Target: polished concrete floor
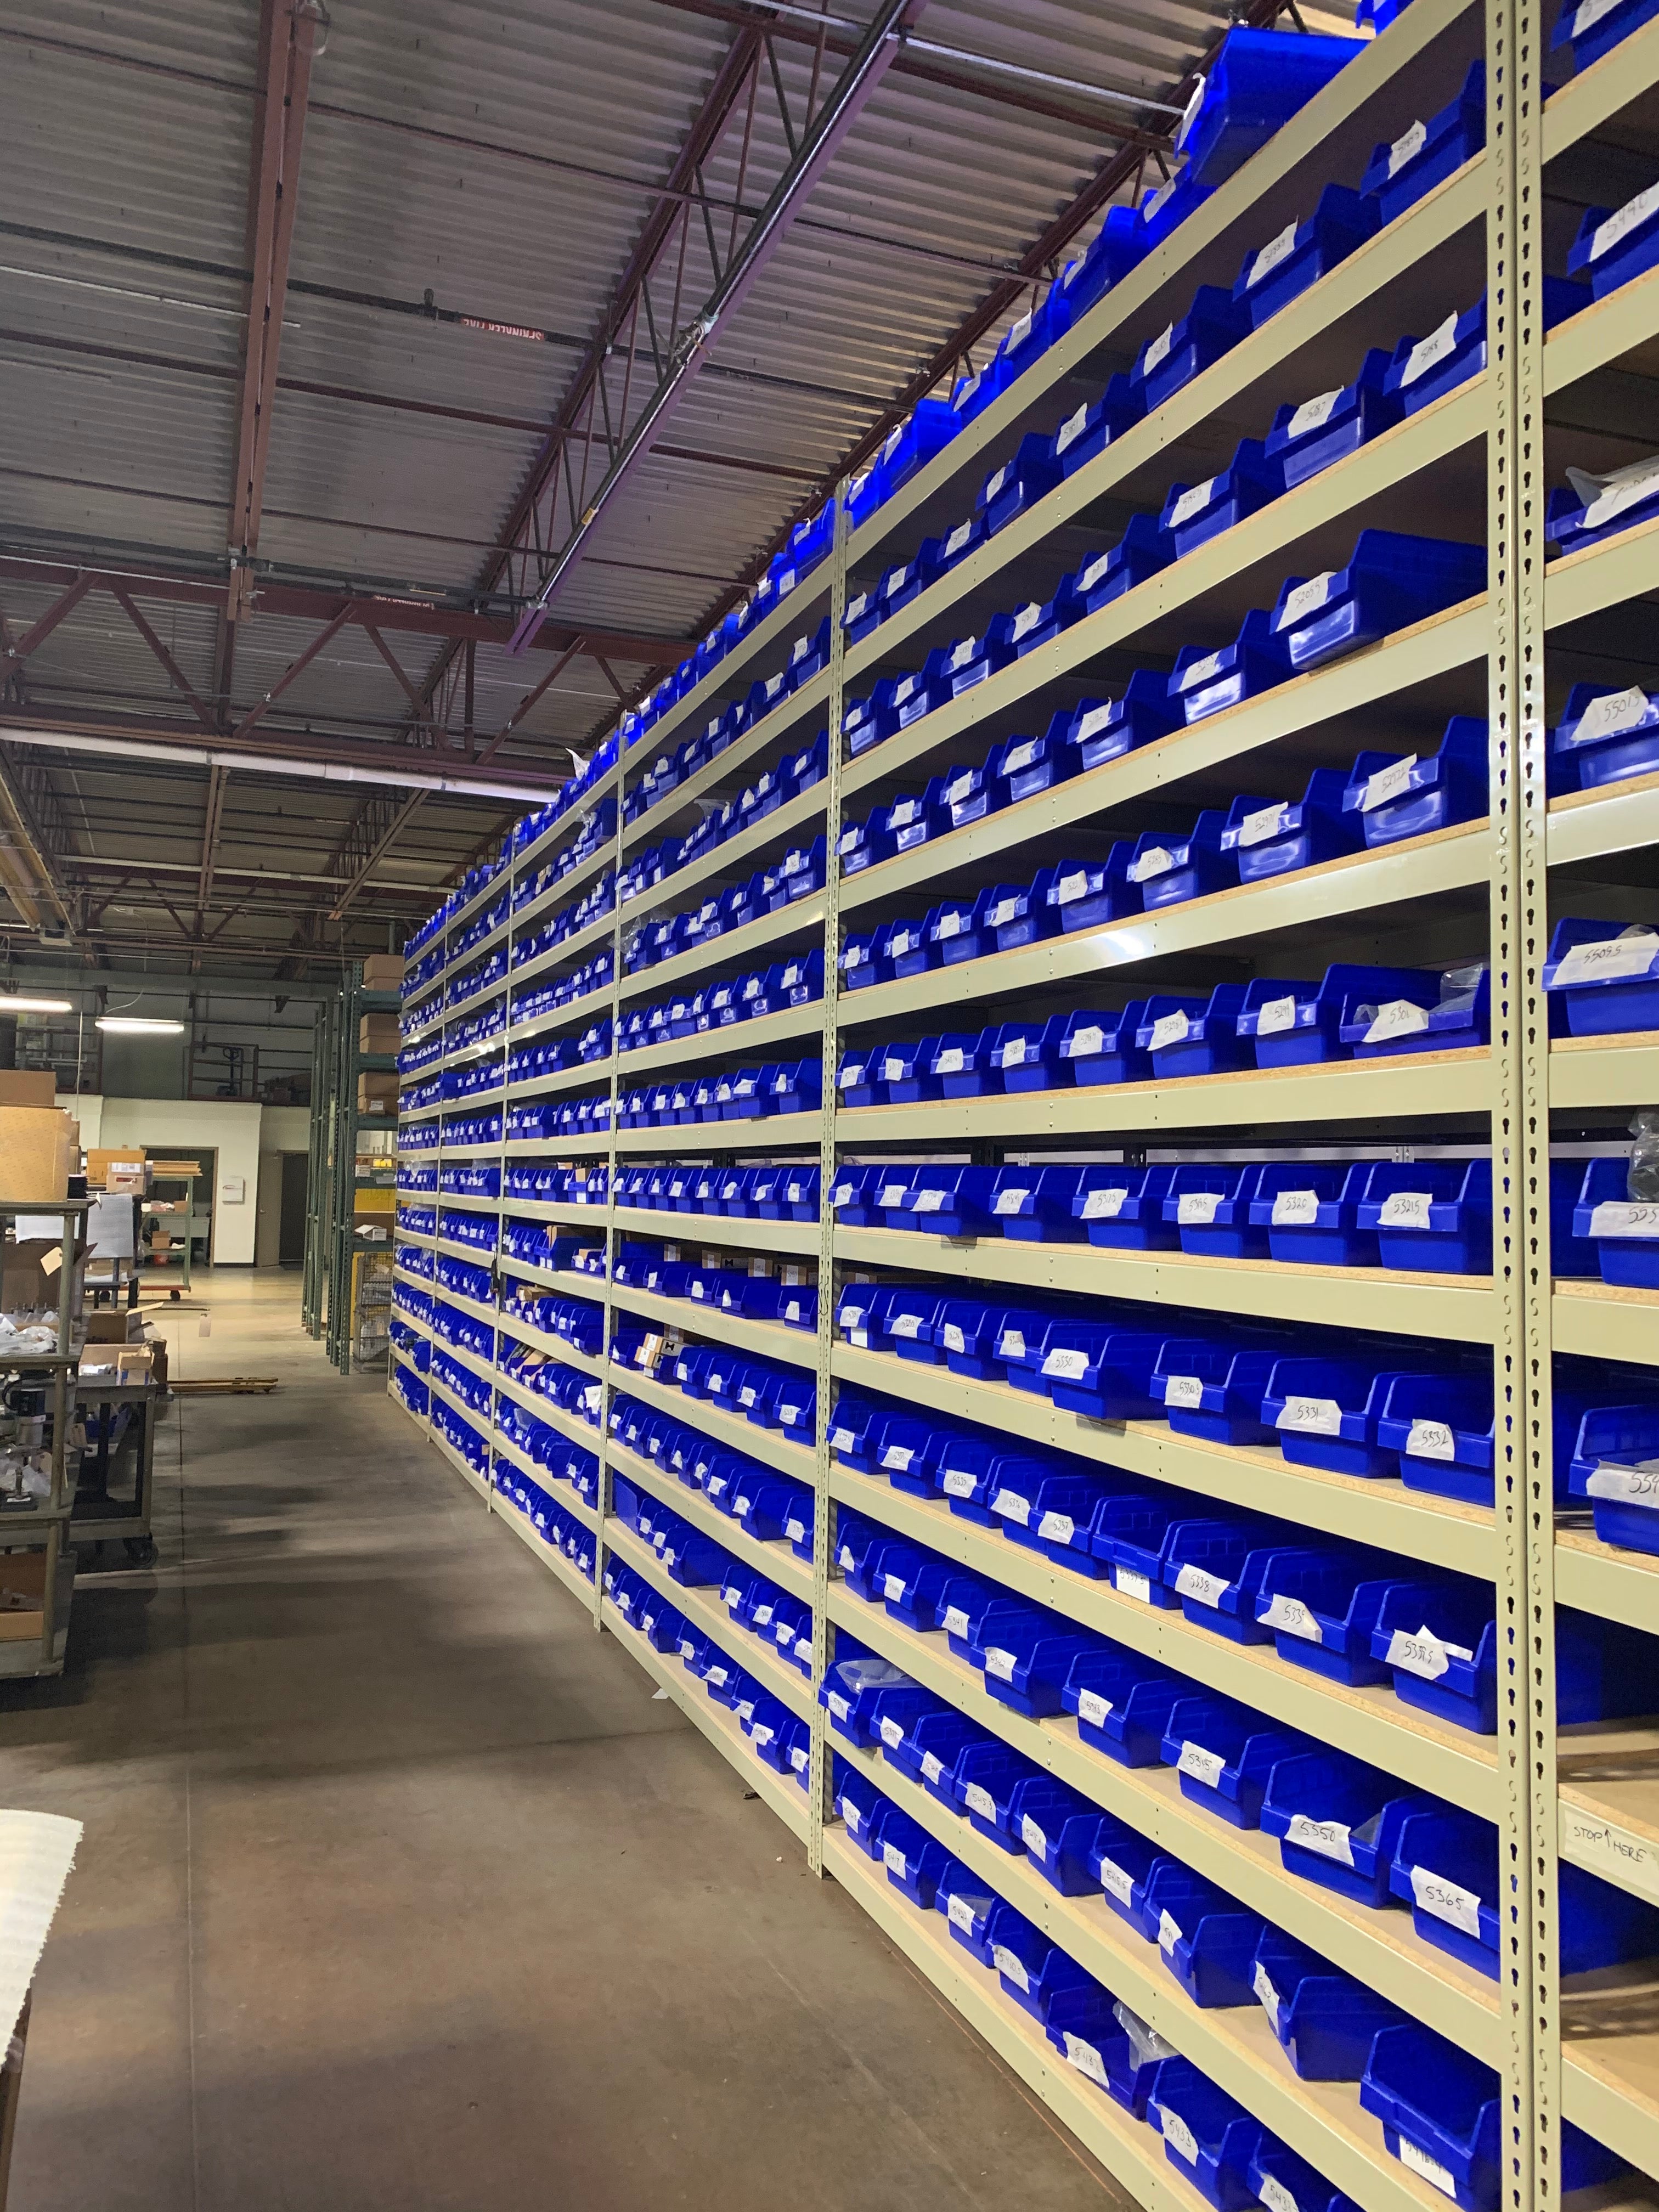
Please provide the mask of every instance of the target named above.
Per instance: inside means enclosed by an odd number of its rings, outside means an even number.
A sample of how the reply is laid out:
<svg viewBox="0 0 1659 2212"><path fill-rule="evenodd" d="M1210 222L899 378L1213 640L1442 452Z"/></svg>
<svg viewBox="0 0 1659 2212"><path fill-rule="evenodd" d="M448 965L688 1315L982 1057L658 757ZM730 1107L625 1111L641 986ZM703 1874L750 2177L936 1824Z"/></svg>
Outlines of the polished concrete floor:
<svg viewBox="0 0 1659 2212"><path fill-rule="evenodd" d="M276 1374L275 1396L182 1401L161 1431L157 1568L80 1581L62 1681L0 1689L0 1802L76 1815L86 1838L39 1977L12 2183L12 2212L645 2212L645 2208L884 2212L1111 2212L1109 2185L836 1886L811 1877L799 1848L720 1757L414 1432L375 1378L339 1379L301 1328L294 1276L222 1273L198 1285L196 1310L167 1317L175 1375Z"/></svg>

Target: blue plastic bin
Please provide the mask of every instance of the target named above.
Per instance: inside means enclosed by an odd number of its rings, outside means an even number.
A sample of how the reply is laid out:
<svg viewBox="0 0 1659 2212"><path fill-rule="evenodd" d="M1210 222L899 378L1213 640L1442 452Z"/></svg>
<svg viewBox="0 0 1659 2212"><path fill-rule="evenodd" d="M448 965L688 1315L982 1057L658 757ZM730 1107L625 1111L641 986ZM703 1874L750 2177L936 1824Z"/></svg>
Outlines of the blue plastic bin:
<svg viewBox="0 0 1659 2212"><path fill-rule="evenodd" d="M1357 450L1401 419L1399 399L1384 387L1390 356L1375 348L1366 354L1358 375L1351 384L1279 409L1263 447L1266 455L1282 468L1285 489L1291 489Z"/></svg>
<svg viewBox="0 0 1659 2212"><path fill-rule="evenodd" d="M1230 292L1215 285L1200 285L1186 313L1140 349L1130 374L1131 384L1149 414L1242 340L1249 332L1249 312L1233 300Z"/></svg>
<svg viewBox="0 0 1659 2212"><path fill-rule="evenodd" d="M1386 1679L1386 1671L1372 1653L1371 1637L1386 1595L1399 1593L1398 1562L1386 1556L1333 1544L1297 1547L1271 1554L1265 1565L1255 1602L1257 1622L1273 1629L1278 1656L1349 1687L1361 1687Z"/></svg>
<svg viewBox="0 0 1659 2212"><path fill-rule="evenodd" d="M1343 806L1358 816L1366 846L1372 848L1486 816L1488 809L1488 728L1482 720L1459 716L1449 722L1437 753L1425 757L1368 751L1359 755L1344 793Z"/></svg>
<svg viewBox="0 0 1659 2212"><path fill-rule="evenodd" d="M1281 1761L1273 1769L1260 1810L1261 1832L1278 1839L1285 1870L1375 1910L1384 1906L1390 1893L1390 1869L1401 1825L1412 1813L1436 1804L1432 1798L1404 1791L1396 1778L1345 1753L1319 1749Z"/></svg>
<svg viewBox="0 0 1659 2212"><path fill-rule="evenodd" d="M1193 1686L1149 1658L1121 1648L1103 1645L1083 1650L1075 1656L1062 1690L1062 1708L1076 1717L1080 1741L1120 1764L1133 1766L1162 1764L1162 1745L1174 1704ZM1129 1900L1115 1893L1095 1868L1096 1875L1123 1910Z"/></svg>
<svg viewBox="0 0 1659 2212"><path fill-rule="evenodd" d="M1178 702L1188 726L1249 699L1258 697L1290 680L1292 672L1285 641L1273 631L1272 611L1255 608L1248 614L1235 641L1218 647L1187 647L1178 655L1169 684L1170 701Z"/></svg>
<svg viewBox="0 0 1659 2212"><path fill-rule="evenodd" d="M1182 1249L1192 1255L1236 1258L1267 1256L1268 1231L1250 1224L1249 1187L1258 1170L1249 1164L1196 1165L1179 1165L1172 1175L1163 1207L1164 1222L1177 1225Z"/></svg>
<svg viewBox="0 0 1659 2212"><path fill-rule="evenodd" d="M1542 976L1544 989L1565 1004L1567 1029L1575 1036L1614 1035L1659 1028L1659 930L1654 925L1563 918L1555 924ZM1614 1195L1610 1188L1600 1195Z"/></svg>
<svg viewBox="0 0 1659 2212"><path fill-rule="evenodd" d="M1248 988L1240 983L1218 984L1206 999L1158 995L1147 999L1144 1022L1136 1033L1136 1043L1151 1056L1153 1076L1159 1081L1230 1072L1249 1066L1253 1057L1248 1041L1240 1037L1238 1024Z"/></svg>
<svg viewBox="0 0 1659 2212"><path fill-rule="evenodd" d="M1248 253L1233 288L1233 297L1247 307L1255 330L1346 258L1376 230L1380 220L1377 204L1349 187L1334 184L1325 186L1311 217L1292 222L1265 245Z"/></svg>
<svg viewBox="0 0 1659 2212"><path fill-rule="evenodd" d="M1240 1830L1258 1826L1261 1804L1273 1764L1312 1748L1308 1740L1295 1730L1276 1726L1265 1717L1229 1698L1202 1693L1181 1699L1172 1708L1163 1747L1164 1763L1177 1769L1182 1796Z"/></svg>
<svg viewBox="0 0 1659 2212"><path fill-rule="evenodd" d="M1177 483L1170 488L1159 517L1159 527L1168 534L1180 559L1280 497L1285 487L1278 464L1267 459L1260 441L1246 439L1239 443L1228 466L1206 480L1190 486Z"/></svg>
<svg viewBox="0 0 1659 2212"><path fill-rule="evenodd" d="M1187 155L1187 173L1207 187L1214 187L1233 174L1349 62L1365 49L1362 40L1234 27L1226 34L1218 59L1192 99L1176 136L1176 150Z"/></svg>
<svg viewBox="0 0 1659 2212"><path fill-rule="evenodd" d="M1467 1274L1489 1274L1492 1265L1492 1165L1488 1160L1375 1164L1370 1167L1358 1208L1358 1229L1377 1232L1380 1262L1384 1267L1418 1272Z"/></svg>
<svg viewBox="0 0 1659 2212"><path fill-rule="evenodd" d="M1621 688L1587 682L1572 687L1560 721L1550 731L1548 795L1597 788L1659 769L1659 700L1639 684Z"/></svg>
<svg viewBox="0 0 1659 2212"><path fill-rule="evenodd" d="M1382 224L1390 223L1480 152L1486 141L1486 85L1484 59L1477 58L1471 65L1456 97L1427 121L1416 120L1396 139L1376 145L1361 182L1361 191L1376 202Z"/></svg>
<svg viewBox="0 0 1659 2212"><path fill-rule="evenodd" d="M1485 591L1487 558L1486 547L1370 529L1362 530L1346 566L1306 580L1291 579L1284 586L1273 612L1273 629L1286 643L1292 671L1301 673L1361 648Z"/></svg>
<svg viewBox="0 0 1659 2212"><path fill-rule="evenodd" d="M1343 802L1346 778L1341 771L1331 768L1313 770L1302 799L1261 804L1245 799L1236 799L1229 811L1222 837L1223 849L1237 852L1241 883L1257 882L1344 855L1359 848L1363 835L1358 823L1344 815Z"/></svg>
<svg viewBox="0 0 1659 2212"><path fill-rule="evenodd" d="M1596 1536L1604 1543L1650 1555L1659 1554L1659 1409L1647 1404L1602 1405L1584 1413L1575 1443L1569 1481L1571 1496L1590 1501Z"/></svg>
<svg viewBox="0 0 1659 2212"><path fill-rule="evenodd" d="M1138 1043L1138 1033L1144 1019L1146 1000L1136 999L1117 1012L1080 1011L1060 1018L1059 1055L1062 1064L1068 1066L1073 1084L1085 1087L1102 1084L1150 1080L1152 1074L1151 1054Z"/></svg>
<svg viewBox="0 0 1659 2212"><path fill-rule="evenodd" d="M1298 2078L1316 2081L1359 2081L1376 2033L1404 2018L1396 2007L1288 1935L1271 1926L1264 1930L1253 1964L1253 1987L1281 2046L1287 2051Z"/></svg>
<svg viewBox="0 0 1659 2212"><path fill-rule="evenodd" d="M1552 36L1551 52L1570 46L1576 70L1583 70L1603 56L1659 12L1656 0L1618 0L1609 8L1603 0L1564 0Z"/></svg>
<svg viewBox="0 0 1659 2212"><path fill-rule="evenodd" d="M1148 2117L1158 2124L1164 2138L1166 2158L1218 2212L1243 2212L1255 2203L1249 2176L1263 2134L1262 2124L1186 2058L1171 2057L1161 2062L1149 2095Z"/></svg>

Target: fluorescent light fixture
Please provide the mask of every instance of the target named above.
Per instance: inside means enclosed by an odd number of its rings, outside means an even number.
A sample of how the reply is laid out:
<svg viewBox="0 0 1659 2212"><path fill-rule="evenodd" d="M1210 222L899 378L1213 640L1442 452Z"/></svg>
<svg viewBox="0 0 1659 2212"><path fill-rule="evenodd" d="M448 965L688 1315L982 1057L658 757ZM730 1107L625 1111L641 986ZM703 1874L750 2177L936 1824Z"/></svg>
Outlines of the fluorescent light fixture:
<svg viewBox="0 0 1659 2212"><path fill-rule="evenodd" d="M122 1035L164 1035L182 1033L185 1024L177 1020L141 1017L106 1016L97 1018L96 1029L106 1033Z"/></svg>
<svg viewBox="0 0 1659 2212"><path fill-rule="evenodd" d="M0 994L0 1014L27 1012L68 1012L73 1011L73 1002L64 1000L5 994Z"/></svg>

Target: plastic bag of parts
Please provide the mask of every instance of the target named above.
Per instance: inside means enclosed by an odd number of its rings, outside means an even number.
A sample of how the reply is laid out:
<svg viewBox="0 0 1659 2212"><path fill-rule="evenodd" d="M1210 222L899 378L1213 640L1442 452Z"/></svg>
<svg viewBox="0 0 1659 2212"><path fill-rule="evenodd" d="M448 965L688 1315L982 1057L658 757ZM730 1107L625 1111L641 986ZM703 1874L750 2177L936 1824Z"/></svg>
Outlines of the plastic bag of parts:
<svg viewBox="0 0 1659 2212"><path fill-rule="evenodd" d="M1636 1140L1631 1154L1627 1179L1627 1196L1631 1200L1646 1203L1659 1201L1659 1110L1644 1109L1636 1114L1628 1127Z"/></svg>
<svg viewBox="0 0 1659 2212"><path fill-rule="evenodd" d="M1175 2047L1150 2027L1121 2000L1115 2000L1113 2007L1114 2015L1129 2039L1136 2069L1164 2058L1177 2056Z"/></svg>

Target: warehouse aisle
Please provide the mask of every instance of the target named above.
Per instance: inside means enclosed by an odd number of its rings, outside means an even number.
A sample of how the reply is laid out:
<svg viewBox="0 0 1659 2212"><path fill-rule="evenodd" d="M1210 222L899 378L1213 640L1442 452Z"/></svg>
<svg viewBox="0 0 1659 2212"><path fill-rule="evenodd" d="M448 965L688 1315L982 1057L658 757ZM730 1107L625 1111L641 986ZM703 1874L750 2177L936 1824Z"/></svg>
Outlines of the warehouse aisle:
<svg viewBox="0 0 1659 2212"><path fill-rule="evenodd" d="M65 1680L0 1694L0 1801L76 1814L88 1834L40 1980L12 2185L19 2212L512 2212L555 2203L577 2212L634 2212L656 2203L750 2212L803 2193L816 2210L942 2212L1018 2203L1025 2212L1110 2205L1112 2191L832 1883L812 1880L799 1848L611 1637L601 1638L507 1529L497 1527L368 1378L341 1382L299 1327L297 1277L240 1273L205 1279L211 1335L191 1313L171 1320L174 1374L276 1373L277 1396L188 1401L161 1432L160 1571L80 1584Z"/></svg>

